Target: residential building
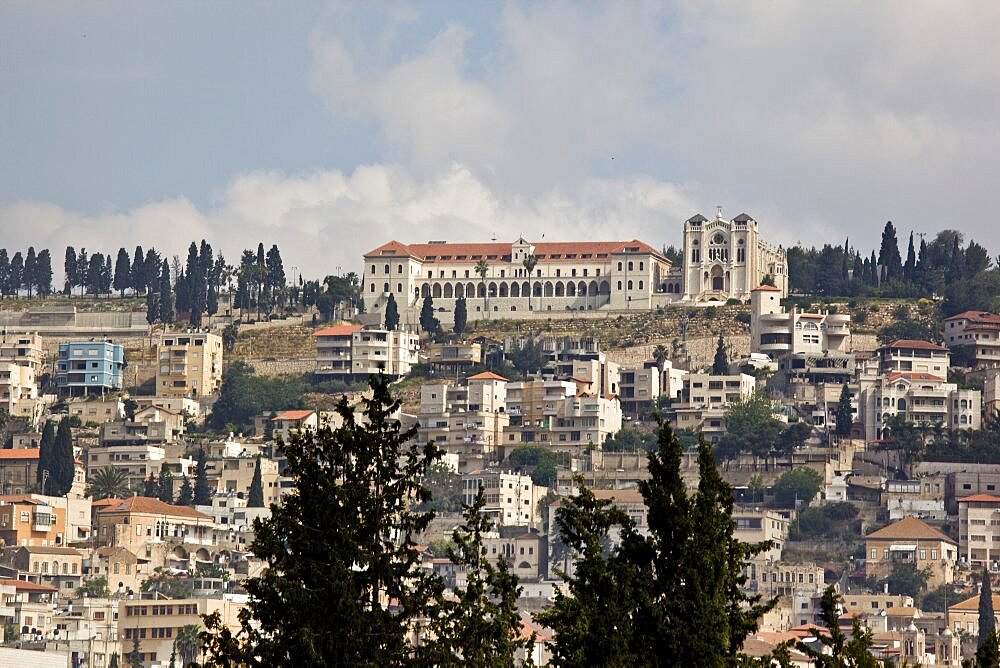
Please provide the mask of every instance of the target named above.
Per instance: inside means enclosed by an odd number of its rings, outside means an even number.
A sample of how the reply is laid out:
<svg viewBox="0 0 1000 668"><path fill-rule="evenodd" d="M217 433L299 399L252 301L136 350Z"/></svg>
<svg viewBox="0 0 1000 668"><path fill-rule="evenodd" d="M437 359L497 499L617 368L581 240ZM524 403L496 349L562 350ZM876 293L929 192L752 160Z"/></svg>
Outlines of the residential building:
<svg viewBox="0 0 1000 668"><path fill-rule="evenodd" d="M786 253L780 246L776 248L764 242L759 234L758 223L745 212L730 220L724 220L720 206L713 221L698 213L684 222L683 262L681 276L668 289L668 293L683 290L683 300L688 301L726 301L731 298L745 300L751 297L750 291L771 278L783 297L788 295Z"/></svg>
<svg viewBox="0 0 1000 668"><path fill-rule="evenodd" d="M391 241L365 254L362 289L367 313L381 322L386 302L393 294L403 325L416 328L423 298L431 296L438 310L437 317L444 323L452 323L456 299L467 298L468 319L523 317L524 312L584 310L647 310L667 301L666 280L672 266L656 249L640 241L579 242L530 242L522 238L512 243L447 243L407 244ZM533 258L535 265L529 275L525 261ZM477 272L480 261L486 266L484 275ZM679 295L670 294L669 299L678 299Z"/></svg>
<svg viewBox="0 0 1000 668"><path fill-rule="evenodd" d="M207 564L213 561L212 549L216 544L213 521L211 517L186 506L174 506L153 498L134 496L105 507L97 512L94 529L98 546L124 547L141 558L149 560L152 568L157 565L188 569L197 561Z"/></svg>
<svg viewBox="0 0 1000 668"><path fill-rule="evenodd" d="M339 325L318 330L314 334L316 345L316 365L314 373L328 378L347 380L360 379L381 373L391 377L404 377L419 360L419 336L406 330L364 329L356 325Z"/></svg>
<svg viewBox="0 0 1000 668"><path fill-rule="evenodd" d="M887 420L893 416L901 416L914 423L930 426L938 425L955 430L979 429L982 423L981 407L982 395L979 390L960 389L957 384L946 382L945 377L922 371L903 371L889 370L872 379L862 379L858 401L866 439L870 441L881 438ZM928 364L936 367L941 362L934 360Z"/></svg>
<svg viewBox="0 0 1000 668"><path fill-rule="evenodd" d="M101 447L106 447L126 445L139 445L154 444L163 445L175 439L175 434L168 424L164 422L144 422L133 421L129 422L109 422L100 425L99 434L99 443Z"/></svg>
<svg viewBox="0 0 1000 668"><path fill-rule="evenodd" d="M5 410L9 416L25 418L32 428L36 425L41 415L42 406L39 397L34 368L12 362L2 361L0 365L0 409Z"/></svg>
<svg viewBox="0 0 1000 668"><path fill-rule="evenodd" d="M928 573L928 586L932 589L943 584L951 583L954 578L954 570L958 557L958 544L951 538L916 517L907 516L865 536L866 549L865 572L867 576L881 578L887 577L895 563L915 564L917 568Z"/></svg>
<svg viewBox="0 0 1000 668"><path fill-rule="evenodd" d="M218 391L222 383L223 349L221 337L215 334L196 332L177 333L173 332L163 332L160 337L157 349L158 364L155 379L156 394L160 396L196 398L211 395Z"/></svg>
<svg viewBox="0 0 1000 668"><path fill-rule="evenodd" d="M656 408L658 399L661 394L661 380L663 375L656 362L647 362L638 368L630 368L622 369L620 376L621 382L619 399L621 404L623 415L632 419L640 419L648 415L652 410Z"/></svg>
<svg viewBox="0 0 1000 668"><path fill-rule="evenodd" d="M66 509L54 507L43 501L24 495L0 496L0 538L6 546L64 546L67 540Z"/></svg>
<svg viewBox="0 0 1000 668"><path fill-rule="evenodd" d="M257 466L260 465L262 486L265 506L279 502L281 497L280 478L277 462L263 457L259 458L248 454L230 455L217 458L211 458L206 461L206 472L209 483L215 492L242 497L247 496Z"/></svg>
<svg viewBox="0 0 1000 668"><path fill-rule="evenodd" d="M421 385L421 402L418 417L418 434L421 441L432 441L447 452L462 455L488 455L493 453L509 425L509 416L507 408L507 389L509 384L505 378L491 372L484 372L468 377L462 384L444 383Z"/></svg>
<svg viewBox="0 0 1000 668"><path fill-rule="evenodd" d="M72 396L83 396L91 394L102 395L122 388L125 361L123 345L104 341L91 341L60 342L56 370L56 383L60 391Z"/></svg>
<svg viewBox="0 0 1000 668"><path fill-rule="evenodd" d="M98 470L108 467L124 472L130 489L140 491L143 487L143 482L152 475L158 475L162 464L165 458L165 450L163 446L140 442L135 444L129 443L93 447L88 450L87 476L92 478Z"/></svg>
<svg viewBox="0 0 1000 668"><path fill-rule="evenodd" d="M141 409L151 406L165 409L174 413L196 421L200 422L204 415L199 401L186 397L159 396L151 397L136 396L132 397Z"/></svg>
<svg viewBox="0 0 1000 668"><path fill-rule="evenodd" d="M512 572L522 581L537 580L545 576L547 564L546 560L547 550L545 537L536 529L522 526L499 526L496 531L488 532L484 537L484 548L489 559L495 563L502 557L510 563Z"/></svg>
<svg viewBox="0 0 1000 668"><path fill-rule="evenodd" d="M892 594L883 592L868 594L852 593L848 592L841 595L841 602L845 612L867 615L872 615L900 609L914 609L914 603L913 596Z"/></svg>
<svg viewBox="0 0 1000 668"><path fill-rule="evenodd" d="M752 396L757 385L754 377L746 374L728 375L713 375L705 373L690 373L686 378L680 401L675 408L675 423L678 428L690 430L702 434L705 439L711 442L717 442L725 433L725 412L729 405Z"/></svg>
<svg viewBox="0 0 1000 668"><path fill-rule="evenodd" d="M482 363L482 345L476 342L443 344L433 343L424 346L420 359L428 365L431 372L439 376L456 378L468 375L468 371L474 366Z"/></svg>
<svg viewBox="0 0 1000 668"><path fill-rule="evenodd" d="M620 391L620 368L618 364L607 359L605 353L596 350L596 342L593 350L560 349L548 354L549 360L541 372L542 377L585 383L584 390L602 395L617 395ZM550 342L544 340L543 345Z"/></svg>
<svg viewBox="0 0 1000 668"><path fill-rule="evenodd" d="M825 575L824 568L812 562L796 563L770 560L758 556L748 562L745 570L747 577L746 587L750 592L762 594L765 600L775 596L791 596L796 592L816 592L825 586Z"/></svg>
<svg viewBox="0 0 1000 668"><path fill-rule="evenodd" d="M83 575L82 571L83 555L81 551L72 548L56 546L18 546L5 549L2 559L3 565L9 567L18 578L52 587L61 591L74 589L81 584Z"/></svg>
<svg viewBox="0 0 1000 668"><path fill-rule="evenodd" d="M1000 569L1000 509L1000 496L988 494L976 494L958 499L958 520L960 554L962 561L975 568L986 566L993 571Z"/></svg>
<svg viewBox="0 0 1000 668"><path fill-rule="evenodd" d="M288 410L280 412L271 418L272 426L272 434L275 441L279 438L286 443L292 436L307 431L317 432L319 425L319 417L316 411L305 409L300 410Z"/></svg>
<svg viewBox="0 0 1000 668"><path fill-rule="evenodd" d="M963 467L963 470L950 472L945 475L945 499L948 512L954 515L958 515L958 500L964 497L982 494L997 496L1000 489L1000 472L992 465L981 465L975 466Z"/></svg>
<svg viewBox="0 0 1000 668"><path fill-rule="evenodd" d="M508 471L492 470L485 470L463 475L463 502L469 506L473 503L480 488L484 490L485 504L481 512L490 517L497 526L534 526L542 524L538 504L549 491L547 487L535 485L529 476Z"/></svg>
<svg viewBox="0 0 1000 668"><path fill-rule="evenodd" d="M959 360L958 366L971 366L975 368L1000 368L1000 316L981 311L966 311L944 319L944 338L953 355Z"/></svg>
<svg viewBox="0 0 1000 668"><path fill-rule="evenodd" d="M179 630L186 625L194 625L204 631L202 616L218 612L221 623L235 635L241 629L238 616L244 605L244 596L240 601L233 597L219 598L157 599L130 600L121 602L117 629L124 648L132 648L133 638L138 638L142 665L168 665Z"/></svg>
<svg viewBox="0 0 1000 668"><path fill-rule="evenodd" d="M881 347L876 351L879 364L879 371L883 374L889 374L893 372L908 372L924 373L943 378L947 378L947 371L950 364L950 353L948 348L930 342L918 340L901 339L892 342Z"/></svg>
<svg viewBox="0 0 1000 668"><path fill-rule="evenodd" d="M947 626L953 629L956 634L962 632L974 638L979 636L979 612L980 594L976 595L959 602L949 607L947 613ZM1000 594L992 594L993 608L997 625L1000 626L1000 618L996 618L997 613L1000 612Z"/></svg>
<svg viewBox="0 0 1000 668"><path fill-rule="evenodd" d="M51 638L46 638L46 648L45 655L55 652L64 652L69 655L69 665L91 668L107 668L110 664L112 655L117 654L120 659L128 648L123 648L118 637L118 620L119 600L107 598L79 597L72 599L65 608L58 608L53 612L52 623L55 631Z"/></svg>
<svg viewBox="0 0 1000 668"><path fill-rule="evenodd" d="M68 412L71 417L77 417L83 425L90 423L98 424L122 420L125 416L124 403L120 398L102 399L83 398L69 401L67 405Z"/></svg>
<svg viewBox="0 0 1000 668"><path fill-rule="evenodd" d="M249 551L254 536L253 523L256 519L265 520L271 516L271 511L267 503L262 507L248 507L248 501L245 494L219 493L214 496L210 505L196 505L196 510L212 517L216 525L218 535L237 550Z"/></svg>
<svg viewBox="0 0 1000 668"><path fill-rule="evenodd" d="M621 405L616 395L603 396L590 393L580 393L575 396L566 398L557 405L555 413L550 422L550 443L557 448L568 446L575 448L579 446L595 447L603 444L606 439L620 430L623 423Z"/></svg>
<svg viewBox="0 0 1000 668"><path fill-rule="evenodd" d="M37 640L41 637L51 637L54 628L53 615L55 605L59 598L59 591L52 587L23 580L7 578L0 578L0 609L10 612L15 628L20 630L19 639L30 641Z"/></svg>
<svg viewBox="0 0 1000 668"><path fill-rule="evenodd" d="M882 498L889 513L889 519L896 520L911 515L938 521L947 520L947 513L945 504L946 494L946 481L944 475L937 475L911 480L887 480Z"/></svg>
<svg viewBox="0 0 1000 668"><path fill-rule="evenodd" d="M505 447L512 448L523 443L549 442L551 423L561 404L569 397L574 397L577 392L577 384L571 381L556 380L530 379L522 381L507 383L506 392L507 412L510 417L509 427L505 430L503 440Z"/></svg>
<svg viewBox="0 0 1000 668"><path fill-rule="evenodd" d="M787 540L790 526L790 519L786 515L774 510L746 507L735 507L731 514L735 527L733 535L737 540L748 543L771 542L771 548L759 554L760 558L776 561L780 560L784 545Z"/></svg>
<svg viewBox="0 0 1000 668"><path fill-rule="evenodd" d="M29 487L35 485L37 481L36 473L39 459L39 448L14 448L12 449L0 449L0 491L8 495L17 495L26 493Z"/></svg>
<svg viewBox="0 0 1000 668"><path fill-rule="evenodd" d="M0 335L0 363L11 363L30 368L35 371L37 375L42 373L42 366L45 355L43 340L38 334L26 333L10 333L3 331Z"/></svg>
<svg viewBox="0 0 1000 668"><path fill-rule="evenodd" d="M996 368L987 369L984 375L983 404L983 416L991 419L1000 418L1000 369Z"/></svg>
<svg viewBox="0 0 1000 668"><path fill-rule="evenodd" d="M142 582L149 577L152 571L145 559L140 560L135 554L123 547L110 547L106 546L94 549L83 559L83 572L88 578L97 577L105 577L110 591L117 595L124 595L130 591L135 592L140 591Z"/></svg>

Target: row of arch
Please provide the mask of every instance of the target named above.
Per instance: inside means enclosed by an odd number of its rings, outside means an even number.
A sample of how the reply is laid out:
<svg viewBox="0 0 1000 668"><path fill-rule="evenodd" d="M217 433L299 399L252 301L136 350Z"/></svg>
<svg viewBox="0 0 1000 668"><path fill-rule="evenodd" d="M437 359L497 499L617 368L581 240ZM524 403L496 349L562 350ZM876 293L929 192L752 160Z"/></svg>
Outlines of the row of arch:
<svg viewBox="0 0 1000 668"><path fill-rule="evenodd" d="M596 282L552 281L528 283L530 282L495 282L475 284L471 282L467 283L443 283L425 284L421 287L417 296L450 299L478 297L504 298L537 297L580 297L604 295L610 295L610 285L608 281Z"/></svg>

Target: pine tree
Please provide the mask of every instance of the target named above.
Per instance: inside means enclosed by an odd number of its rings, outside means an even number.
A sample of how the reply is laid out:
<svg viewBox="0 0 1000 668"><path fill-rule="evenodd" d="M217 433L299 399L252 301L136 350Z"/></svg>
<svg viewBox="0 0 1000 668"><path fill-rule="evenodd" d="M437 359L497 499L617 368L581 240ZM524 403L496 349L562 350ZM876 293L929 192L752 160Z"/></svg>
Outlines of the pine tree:
<svg viewBox="0 0 1000 668"><path fill-rule="evenodd" d="M22 281L24 269L24 259L19 251L12 256L10 263L9 282L10 290L10 294L16 296L19 292Z"/></svg>
<svg viewBox="0 0 1000 668"><path fill-rule="evenodd" d="M159 321L165 324L173 323L175 319L174 301L174 297L171 285L169 264L167 260L163 260L158 285Z"/></svg>
<svg viewBox="0 0 1000 668"><path fill-rule="evenodd" d="M880 250L878 257L878 264L883 266L884 270L884 277L887 281L899 277L902 272L902 262L899 250L897 237L895 229L891 221L888 221L883 231Z"/></svg>
<svg viewBox="0 0 1000 668"><path fill-rule="evenodd" d="M165 503L172 504L174 503L173 491L174 485L173 475L167 463L163 462L160 469L159 484L157 498Z"/></svg>
<svg viewBox="0 0 1000 668"><path fill-rule="evenodd" d="M188 276L182 271L177 277L174 284L175 296L175 307L177 313L191 313L191 283Z"/></svg>
<svg viewBox="0 0 1000 668"><path fill-rule="evenodd" d="M148 324L152 325L159 321L160 315L160 310L159 293L152 290L149 290L146 295L146 319Z"/></svg>
<svg viewBox="0 0 1000 668"><path fill-rule="evenodd" d="M71 489L75 475L75 462L72 431L68 419L61 419L56 430L55 438L48 483L46 488L52 496L65 496Z"/></svg>
<svg viewBox="0 0 1000 668"><path fill-rule="evenodd" d="M465 297L463 296L456 300L454 315L454 323L453 330L455 334L461 335L465 330L467 323L467 305Z"/></svg>
<svg viewBox="0 0 1000 668"><path fill-rule="evenodd" d="M43 429L40 442L38 462L36 472L36 482L41 486L43 474L43 470L48 470L50 475L53 468L55 441L55 429L54 424L51 420L47 420ZM48 489L52 488L47 485Z"/></svg>
<svg viewBox="0 0 1000 668"><path fill-rule="evenodd" d="M143 492L142 496L150 498L158 498L160 495L160 486L155 474L151 473L143 482Z"/></svg>
<svg viewBox="0 0 1000 668"><path fill-rule="evenodd" d="M837 424L837 436L851 436L851 430L854 426L854 415L851 411L851 392L846 383L840 390L840 398L837 402L837 410L836 414Z"/></svg>
<svg viewBox="0 0 1000 668"><path fill-rule="evenodd" d="M454 548L449 547L447 554L452 563L466 570L466 586L455 588L452 596L446 597L439 594L431 609L428 627L432 639L417 648L417 662L426 665L463 665L501 668L516 665L515 656L519 649L530 655L533 639L520 639L521 621L517 604L520 589L517 576L511 572L511 565L505 557L498 558L496 566L491 562L484 537L494 529L493 522L482 512L486 502L484 492L480 486L475 502L464 507L464 524L453 533Z"/></svg>
<svg viewBox="0 0 1000 668"><path fill-rule="evenodd" d="M130 287L133 289L135 294L139 294L145 291L148 285L147 277L145 271L145 258L143 248L137 244L132 260L130 268Z"/></svg>
<svg viewBox="0 0 1000 668"><path fill-rule="evenodd" d="M196 327L201 327L202 316L206 309L207 291L205 284L205 278L197 245L193 242L189 245L185 276L186 278L184 286L186 302L182 307L181 294L182 290L180 278L177 282L177 307L179 311L190 311L189 322Z"/></svg>
<svg viewBox="0 0 1000 668"><path fill-rule="evenodd" d="M911 231L909 238L906 261L903 268L903 276L906 281L912 282L915 280L916 254L914 244L914 233Z"/></svg>
<svg viewBox="0 0 1000 668"><path fill-rule="evenodd" d="M67 246L65 254L64 265L64 293L69 295L75 283L78 270L77 265L77 255L75 249L71 246Z"/></svg>
<svg viewBox="0 0 1000 668"><path fill-rule="evenodd" d="M335 431L324 429L295 436L282 447L288 463L284 473L294 481L295 489L267 520L255 522L255 539L250 550L267 565L260 576L243 581L250 598L242 622L247 642L242 651L222 650L209 641L210 660L229 666L250 659L253 665L401 666L409 662L412 649L407 637L414 621L426 615L433 579L423 570L413 538L425 530L433 515L412 511L412 506L431 497L418 481L441 453L434 445L417 443L415 427L404 431L392 416L401 404L390 396L389 381L382 375L371 380L371 397L363 399L364 419L343 399L336 408L344 424ZM218 635L222 630L213 624L208 633Z"/></svg>
<svg viewBox="0 0 1000 668"><path fill-rule="evenodd" d="M198 451L196 458L196 471L193 498L194 505L211 505L212 501L212 496L207 477L206 458L206 454L203 448Z"/></svg>
<svg viewBox="0 0 1000 668"><path fill-rule="evenodd" d="M11 294L10 283L10 260L9 260L7 251L5 248L0 250L0 296L6 296Z"/></svg>
<svg viewBox="0 0 1000 668"><path fill-rule="evenodd" d="M264 508L264 498L262 482L261 465L261 457L258 455L256 459L253 477L249 488L247 506L251 508Z"/></svg>
<svg viewBox="0 0 1000 668"><path fill-rule="evenodd" d="M193 492L190 480L185 474L182 479L182 484L176 501L176 505L183 506L193 506Z"/></svg>
<svg viewBox="0 0 1000 668"><path fill-rule="evenodd" d="M21 279L22 287L26 290L28 298L32 297L35 280L35 273L37 269L37 259L34 247L29 247L25 258L23 271Z"/></svg>
<svg viewBox="0 0 1000 668"><path fill-rule="evenodd" d="M125 290L131 287L132 282L131 275L131 261L128 253L126 249L122 247L118 252L114 272L113 287L120 292L120 296L124 299Z"/></svg>
<svg viewBox="0 0 1000 668"><path fill-rule="evenodd" d="M712 375L725 375L728 373L729 365L724 339L722 335L720 334L717 341L717 347L713 363L712 371Z"/></svg>
<svg viewBox="0 0 1000 668"><path fill-rule="evenodd" d="M150 248L146 252L142 271L143 281L147 290L159 290L162 286L158 283L161 276L161 259L159 254L154 248Z"/></svg>
<svg viewBox="0 0 1000 668"><path fill-rule="evenodd" d="M420 316L420 325L423 331L432 334L437 333L440 328L440 323L436 317L433 304L433 298L428 294L423 301Z"/></svg>
<svg viewBox="0 0 1000 668"><path fill-rule="evenodd" d="M871 654L872 642L872 632L862 626L856 616L853 620L853 629L849 640L839 625L839 612L838 597L832 585L826 588L821 600L821 615L826 631L811 629L814 638L819 641L821 648L815 648L810 644L799 641L796 645L796 649L805 654L819 667L828 668L850 667L855 668L879 668L882 664Z"/></svg>
<svg viewBox="0 0 1000 668"><path fill-rule="evenodd" d="M883 279L882 272L879 267L879 263L873 250L870 260L871 271L869 276L871 285L876 286L880 285Z"/></svg>
<svg viewBox="0 0 1000 668"><path fill-rule="evenodd" d="M390 293L389 297L386 304L385 313L385 321L384 325L386 330L393 331L397 329L400 319L397 304L393 295Z"/></svg>
<svg viewBox="0 0 1000 668"><path fill-rule="evenodd" d="M44 297L52 294L52 284L53 274L50 249L43 249L38 255L36 263L35 276L34 280L37 294Z"/></svg>

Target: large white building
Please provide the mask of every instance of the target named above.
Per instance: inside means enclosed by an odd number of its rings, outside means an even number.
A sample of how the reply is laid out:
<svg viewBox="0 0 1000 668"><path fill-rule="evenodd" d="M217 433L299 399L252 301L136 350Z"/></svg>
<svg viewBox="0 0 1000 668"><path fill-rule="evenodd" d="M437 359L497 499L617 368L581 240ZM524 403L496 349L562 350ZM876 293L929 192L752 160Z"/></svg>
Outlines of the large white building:
<svg viewBox="0 0 1000 668"><path fill-rule="evenodd" d="M365 329L358 325L336 325L318 330L313 334L316 346L316 364L314 373L320 376L346 380L364 378L381 372L388 376L397 377L407 375L414 364L418 364L419 338L417 334L403 330Z"/></svg>
<svg viewBox="0 0 1000 668"><path fill-rule="evenodd" d="M642 241L530 242L521 237L512 243L450 243L443 240L411 245L392 240L364 254L363 296L369 319L384 318L385 305L392 294L404 325L417 326L423 297L432 296L439 321L452 323L456 299L466 298L468 319L523 317L525 312L610 311L647 310L676 302L725 301L730 298L749 299L750 291L770 276L784 297L787 293L787 268L784 249L772 247L760 239L757 222L745 213L726 221L719 212L713 222L698 214L684 223L684 260L677 268L659 251Z"/></svg>
<svg viewBox="0 0 1000 668"><path fill-rule="evenodd" d="M710 220L698 213L684 222L684 255L680 282L674 281L668 292L682 291L684 301L725 301L730 298L745 300L750 297L751 290L761 285L766 277L771 277L783 296L787 296L787 265L785 252L780 246L776 248L764 242L759 236L758 223L745 212L730 220L723 219L720 206L714 220Z"/></svg>

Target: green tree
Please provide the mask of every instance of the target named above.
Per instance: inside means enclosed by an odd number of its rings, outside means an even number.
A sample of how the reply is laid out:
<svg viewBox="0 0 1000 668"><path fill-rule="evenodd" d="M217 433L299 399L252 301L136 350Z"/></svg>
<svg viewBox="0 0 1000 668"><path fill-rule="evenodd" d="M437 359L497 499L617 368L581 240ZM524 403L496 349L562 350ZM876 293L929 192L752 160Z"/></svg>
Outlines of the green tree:
<svg viewBox="0 0 1000 668"><path fill-rule="evenodd" d="M122 469L106 466L94 472L89 478L86 495L96 500L107 498L123 498L129 495L129 485L127 475Z"/></svg>
<svg viewBox="0 0 1000 668"><path fill-rule="evenodd" d="M515 342L507 355L515 369L522 374L538 373L546 363L544 352L541 344L532 338L529 338L521 343Z"/></svg>
<svg viewBox="0 0 1000 668"><path fill-rule="evenodd" d="M226 355L232 354L238 339L239 331L239 321L234 321L224 327L222 332L223 350Z"/></svg>
<svg viewBox="0 0 1000 668"><path fill-rule="evenodd" d="M126 421L135 422L136 412L139 406L138 402L131 398L126 398L123 403L123 408Z"/></svg>
<svg viewBox="0 0 1000 668"><path fill-rule="evenodd" d="M465 331L468 316L466 299L463 295L456 300L454 315L454 323L453 330L455 334L461 335Z"/></svg>
<svg viewBox="0 0 1000 668"><path fill-rule="evenodd" d="M254 473L249 489L247 506L251 508L264 508L264 496L262 483L261 466L261 457L258 455L255 460Z"/></svg>
<svg viewBox="0 0 1000 668"><path fill-rule="evenodd" d="M75 475L75 462L72 431L68 419L61 419L56 432L46 491L53 496L65 496L71 489Z"/></svg>
<svg viewBox="0 0 1000 668"><path fill-rule="evenodd" d="M209 643L213 662L244 662L251 665L369 665L398 666L407 663L411 648L407 639L413 621L426 615L434 579L423 570L413 537L425 530L433 515L411 511L412 504L428 500L428 495L418 481L441 453L433 444L418 445L415 427L403 431L394 416L401 403L390 395L389 381L382 375L371 379L371 396L363 400L363 421L344 398L336 408L344 423L335 431L325 428L300 434L281 446L288 463L284 474L293 480L294 490L266 521L255 521L252 552L268 566L260 576L243 581L250 599L242 618L241 647L219 650Z"/></svg>
<svg viewBox="0 0 1000 668"><path fill-rule="evenodd" d="M981 582L978 611L979 615L979 632L976 657L978 666L995 666L1000 656L997 651L996 622L993 604L991 577L984 564ZM983 661L979 660L981 651L983 655Z"/></svg>
<svg viewBox="0 0 1000 668"><path fill-rule="evenodd" d="M484 318L487 317L488 309L488 303L487 299L488 295L488 289L485 283L485 279L489 269L489 266L485 259L481 259L475 264L474 271L480 278L484 304Z"/></svg>
<svg viewBox="0 0 1000 668"><path fill-rule="evenodd" d="M832 585L825 589L821 602L821 617L826 630L811 629L811 633L821 644L823 648L816 648L799 640L795 648L808 656L814 663L817 668L880 668L880 662L871 654L872 640L872 632L861 626L856 616L853 620L853 629L849 640L839 626L839 608L838 597Z"/></svg>
<svg viewBox="0 0 1000 668"><path fill-rule="evenodd" d="M781 507L794 507L797 501L801 501L807 505L819 491L822 483L822 476L812 468L799 467L786 472L781 475L772 487L772 492L775 498L775 502Z"/></svg>
<svg viewBox="0 0 1000 668"><path fill-rule="evenodd" d="M917 599L926 588L929 578L929 571L920 569L915 563L894 562L892 568L883 582L887 585L889 593L896 595L907 595Z"/></svg>
<svg viewBox="0 0 1000 668"><path fill-rule="evenodd" d="M196 470L193 494L193 505L211 505L212 501L212 494L209 485L207 476L206 455L204 448L200 448L196 455Z"/></svg>
<svg viewBox="0 0 1000 668"><path fill-rule="evenodd" d="M46 420L42 433L39 446L38 461L36 472L36 482L41 485L43 477L43 471L47 471L51 477L54 466L55 436L55 429L53 421Z"/></svg>
<svg viewBox="0 0 1000 668"><path fill-rule="evenodd" d="M494 529L493 522L482 512L485 505L484 491L481 487L473 504L464 507L464 524L453 533L454 546L448 547L448 556L452 563L466 570L466 586L454 588L452 596L439 596L431 607L429 629L432 639L416 651L418 662L430 665L463 665L502 668L514 665L516 651L522 650L529 655L534 639L520 639L521 623L517 602L520 591L518 580L506 558L502 556L493 565L484 541L485 535Z"/></svg>
<svg viewBox="0 0 1000 668"><path fill-rule="evenodd" d="M111 655L108 666L108 668L120 668L119 655L117 652L113 652Z"/></svg>
<svg viewBox="0 0 1000 668"><path fill-rule="evenodd" d="M716 452L721 459L733 459L744 453L752 455L755 461L769 455L775 448L785 425L775 417L773 403L762 394L756 392L751 395L731 402L724 415L726 433L720 440L716 447Z"/></svg>
<svg viewBox="0 0 1000 668"><path fill-rule="evenodd" d="M853 425L853 417L849 387L846 382L842 387L835 414L836 426L835 433L841 437L846 437L850 436Z"/></svg>
<svg viewBox="0 0 1000 668"><path fill-rule="evenodd" d="M44 297L52 293L52 278L53 274L52 270L51 255L49 249L42 249L37 256L34 274L34 283L38 295Z"/></svg>
<svg viewBox="0 0 1000 668"><path fill-rule="evenodd" d="M125 290L131 287L132 282L131 273L131 259L126 249L123 247L119 249L116 260L113 287L120 292L120 296L124 299Z"/></svg>
<svg viewBox="0 0 1000 668"><path fill-rule="evenodd" d="M521 261L526 271L526 275L530 283L531 275L538 262L537 256L533 254L529 254ZM532 310L531 299L531 289L529 284L529 288L527 296L528 300L528 311Z"/></svg>
<svg viewBox="0 0 1000 668"><path fill-rule="evenodd" d="M142 654L139 643L139 630L136 626L132 631L132 648L130 652L125 655L126 660L131 668L143 668L142 658Z"/></svg>
<svg viewBox="0 0 1000 668"><path fill-rule="evenodd" d="M200 626L196 624L188 624L177 629L177 635L175 643L176 649L180 656L182 666L186 667L195 662L201 647Z"/></svg>
<svg viewBox="0 0 1000 668"><path fill-rule="evenodd" d="M95 598L106 598L110 597L111 593L108 587L108 582L107 577L102 575L88 579L75 589L74 594L75 597L85 596Z"/></svg>
<svg viewBox="0 0 1000 668"><path fill-rule="evenodd" d="M64 293L69 295L74 285L78 270L77 257L75 249L71 246L67 246L65 254L64 265L64 274L65 278L64 287ZM4 250L4 258L6 261L6 250Z"/></svg>
<svg viewBox="0 0 1000 668"><path fill-rule="evenodd" d="M150 498L158 498L160 494L160 487L159 482L155 474L150 474L143 482L143 489L142 496Z"/></svg>
<svg viewBox="0 0 1000 668"><path fill-rule="evenodd" d="M160 469L158 493L157 498L165 503L170 504L174 504L174 497L173 493L174 485L174 478L167 463L163 462Z"/></svg>
<svg viewBox="0 0 1000 668"><path fill-rule="evenodd" d="M729 362L724 339L722 335L720 334L717 341L717 346L712 368L712 375L724 375L728 374Z"/></svg>
<svg viewBox="0 0 1000 668"><path fill-rule="evenodd" d="M433 303L433 298L428 294L423 300L422 306L419 319L420 325L422 330L430 334L436 334L440 329L440 323L435 314Z"/></svg>
<svg viewBox="0 0 1000 668"><path fill-rule="evenodd" d="M884 276L887 281L900 277L902 273L902 259L900 254L896 232L891 220L886 224L882 234L881 245L878 258L878 264L882 266L885 273Z"/></svg>
<svg viewBox="0 0 1000 668"><path fill-rule="evenodd" d="M159 321L166 324L173 323L175 319L174 302L174 295L171 286L169 261L163 259L158 285L158 289Z"/></svg>
<svg viewBox="0 0 1000 668"><path fill-rule="evenodd" d="M883 438L889 440L896 448L901 467L909 476L912 472L912 465L923 456L926 446L924 435L919 427L910 422L902 415L893 415L886 418Z"/></svg>
<svg viewBox="0 0 1000 668"><path fill-rule="evenodd" d="M192 506L194 498L192 486L189 477L185 475L183 475L181 487L178 493L178 497L176 501L176 505L183 506Z"/></svg>
<svg viewBox="0 0 1000 668"><path fill-rule="evenodd" d="M385 320L384 325L386 330L395 331L399 324L400 319L397 304L394 295L390 293L385 309Z"/></svg>

